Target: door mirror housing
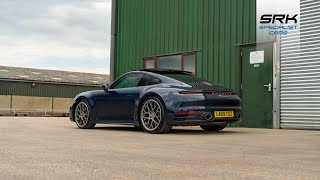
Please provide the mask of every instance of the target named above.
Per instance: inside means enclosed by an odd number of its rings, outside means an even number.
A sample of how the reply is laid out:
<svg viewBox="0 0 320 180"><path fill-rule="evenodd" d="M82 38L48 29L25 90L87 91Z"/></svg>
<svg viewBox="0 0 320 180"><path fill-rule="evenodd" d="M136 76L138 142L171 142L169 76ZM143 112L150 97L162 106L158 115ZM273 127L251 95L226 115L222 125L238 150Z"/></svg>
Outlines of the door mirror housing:
<svg viewBox="0 0 320 180"><path fill-rule="evenodd" d="M109 84L107 83L108 84L103 84L102 87L105 92L108 92L109 90Z"/></svg>

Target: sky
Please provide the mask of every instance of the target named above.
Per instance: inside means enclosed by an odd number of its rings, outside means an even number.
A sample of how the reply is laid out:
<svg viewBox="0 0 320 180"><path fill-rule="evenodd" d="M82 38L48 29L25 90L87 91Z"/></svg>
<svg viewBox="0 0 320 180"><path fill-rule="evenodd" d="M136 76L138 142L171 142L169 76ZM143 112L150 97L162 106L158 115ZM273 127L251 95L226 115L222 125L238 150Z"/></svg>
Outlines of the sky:
<svg viewBox="0 0 320 180"><path fill-rule="evenodd" d="M109 64L111 20L111 0L1 0L0 7L0 65L7 66L23 67L60 70L82 72L109 74Z"/></svg>

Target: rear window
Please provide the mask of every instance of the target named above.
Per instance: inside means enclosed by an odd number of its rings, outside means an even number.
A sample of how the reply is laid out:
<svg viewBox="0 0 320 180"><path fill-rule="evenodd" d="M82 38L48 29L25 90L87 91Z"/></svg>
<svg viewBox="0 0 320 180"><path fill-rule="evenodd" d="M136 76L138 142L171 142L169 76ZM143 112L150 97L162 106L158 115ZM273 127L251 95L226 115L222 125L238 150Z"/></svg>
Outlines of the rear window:
<svg viewBox="0 0 320 180"><path fill-rule="evenodd" d="M205 80L196 76L188 74L163 74L163 75L177 80L190 85L195 89L207 90L220 91L233 91L229 89L224 87L221 85L214 83L210 81Z"/></svg>
<svg viewBox="0 0 320 180"><path fill-rule="evenodd" d="M189 83L200 83L205 82L204 80L196 76L187 74L165 74L163 75L177 80L188 84Z"/></svg>

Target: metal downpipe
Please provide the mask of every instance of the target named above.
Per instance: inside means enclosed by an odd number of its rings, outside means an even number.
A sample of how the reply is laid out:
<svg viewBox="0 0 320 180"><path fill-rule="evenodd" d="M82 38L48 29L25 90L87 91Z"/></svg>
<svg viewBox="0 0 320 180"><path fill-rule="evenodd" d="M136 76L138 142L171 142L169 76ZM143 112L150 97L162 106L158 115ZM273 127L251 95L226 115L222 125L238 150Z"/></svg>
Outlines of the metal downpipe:
<svg viewBox="0 0 320 180"><path fill-rule="evenodd" d="M115 74L115 62L116 44L116 36L117 38L116 31L116 13L117 5L116 0L112 0L112 4L111 21L111 33L110 56L110 71L109 82L112 82L114 80Z"/></svg>

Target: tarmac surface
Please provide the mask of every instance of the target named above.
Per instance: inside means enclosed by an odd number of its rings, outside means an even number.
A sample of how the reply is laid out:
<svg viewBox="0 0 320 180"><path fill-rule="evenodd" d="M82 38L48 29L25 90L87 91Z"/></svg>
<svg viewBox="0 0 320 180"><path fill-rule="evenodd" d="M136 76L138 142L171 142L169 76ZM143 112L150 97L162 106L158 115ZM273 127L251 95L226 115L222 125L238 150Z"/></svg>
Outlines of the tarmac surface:
<svg viewBox="0 0 320 180"><path fill-rule="evenodd" d="M0 179L142 179L320 179L320 131L231 128L227 128L220 132L208 133L196 128L175 128L168 134L162 134L158 135L148 134L129 126L99 125L93 130L79 130L74 123L70 122L68 118L24 117L0 117Z"/></svg>

